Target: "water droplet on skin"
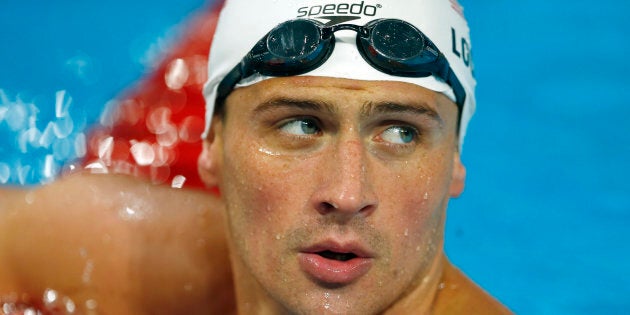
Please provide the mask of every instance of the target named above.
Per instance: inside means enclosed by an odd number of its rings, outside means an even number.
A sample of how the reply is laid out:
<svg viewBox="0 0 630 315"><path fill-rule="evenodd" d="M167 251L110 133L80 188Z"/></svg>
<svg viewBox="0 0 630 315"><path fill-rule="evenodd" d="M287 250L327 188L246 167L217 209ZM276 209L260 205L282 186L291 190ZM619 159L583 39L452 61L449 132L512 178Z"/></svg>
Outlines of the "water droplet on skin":
<svg viewBox="0 0 630 315"><path fill-rule="evenodd" d="M66 297L64 297L64 301L65 307L67 312L72 314L73 313L75 312L76 308L75 304L74 303L70 298Z"/></svg>
<svg viewBox="0 0 630 315"><path fill-rule="evenodd" d="M329 302L330 297L330 293L329 292L325 292L324 295L324 308L328 310L329 309L331 308L330 301Z"/></svg>
<svg viewBox="0 0 630 315"><path fill-rule="evenodd" d="M280 234L276 234L275 238L277 239L275 240L280 240L282 238Z"/></svg>
<svg viewBox="0 0 630 315"><path fill-rule="evenodd" d="M141 217L140 213L136 210L128 206L125 207L119 211L119 217L124 220L127 221L133 220L137 220L141 219Z"/></svg>
<svg viewBox="0 0 630 315"><path fill-rule="evenodd" d="M83 283L86 284L90 283L91 279L91 276L94 269L94 265L93 260L89 259L87 261L83 271L82 278Z"/></svg>
<svg viewBox="0 0 630 315"><path fill-rule="evenodd" d="M32 192L28 192L25 196L25 201L28 205L32 205L34 203L35 197L34 193Z"/></svg>
<svg viewBox="0 0 630 315"><path fill-rule="evenodd" d="M279 153L275 153L267 149L263 148L259 148L258 151L262 153L266 154L270 156L277 156L281 155Z"/></svg>
<svg viewBox="0 0 630 315"><path fill-rule="evenodd" d="M428 200L429 194L428 196L428 192L425 192L423 198L424 200Z"/></svg>
<svg viewBox="0 0 630 315"><path fill-rule="evenodd" d="M409 234L409 230L407 229L405 229L404 234L404 235L406 238Z"/></svg>
<svg viewBox="0 0 630 315"><path fill-rule="evenodd" d="M4 303L2 309L5 315L6 314L13 314L15 311L15 307L13 303Z"/></svg>
<svg viewBox="0 0 630 315"><path fill-rule="evenodd" d="M56 302L58 298L58 293L54 290L50 289L46 289L44 293L44 297L43 300L45 305L52 304Z"/></svg>
<svg viewBox="0 0 630 315"><path fill-rule="evenodd" d="M97 301L93 299L90 299L85 302L85 304L87 309L90 310L95 310L98 306L98 305Z"/></svg>

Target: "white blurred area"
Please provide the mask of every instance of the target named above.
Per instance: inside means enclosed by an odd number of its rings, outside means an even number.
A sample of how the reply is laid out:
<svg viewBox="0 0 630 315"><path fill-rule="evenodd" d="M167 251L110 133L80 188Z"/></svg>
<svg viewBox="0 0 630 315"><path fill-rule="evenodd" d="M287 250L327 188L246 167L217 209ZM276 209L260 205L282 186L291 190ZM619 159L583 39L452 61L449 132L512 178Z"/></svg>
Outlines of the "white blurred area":
<svg viewBox="0 0 630 315"><path fill-rule="evenodd" d="M54 101L54 118L42 122L39 117L40 109L39 105L31 100L24 100L17 96L9 96L4 90L0 89L0 135L3 139L3 143L0 149L0 184L9 184L24 185L45 183L55 178L64 164L69 161L84 157L86 153L86 137L83 131L83 124L76 124L76 118L71 113L73 98L64 90L57 91L52 97Z"/></svg>

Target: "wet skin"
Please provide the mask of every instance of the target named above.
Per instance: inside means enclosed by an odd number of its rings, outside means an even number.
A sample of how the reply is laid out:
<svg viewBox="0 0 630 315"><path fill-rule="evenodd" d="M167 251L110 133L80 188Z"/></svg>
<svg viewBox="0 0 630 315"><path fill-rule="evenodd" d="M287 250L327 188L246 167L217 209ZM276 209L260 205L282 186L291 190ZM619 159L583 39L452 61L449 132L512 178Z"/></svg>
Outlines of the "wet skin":
<svg viewBox="0 0 630 315"><path fill-rule="evenodd" d="M429 313L438 291L445 266L443 255L443 237L445 213L449 198L457 196L463 191L465 170L460 161L456 136L457 110L455 104L441 94L408 83L363 81L315 77L292 77L267 80L249 87L237 89L226 99L225 116L214 118L212 131L200 160L200 174L209 185L219 185L226 206L228 237L233 266L238 304L240 313L292 313L313 314L325 312L366 314L386 311L393 313Z"/></svg>
<svg viewBox="0 0 630 315"><path fill-rule="evenodd" d="M227 314L234 309L231 275L221 215L221 202L214 196L204 192L153 185L133 177L118 175L75 174L33 190L0 188L0 315L4 303L14 303L43 309L45 314L64 314L45 312L54 309L64 309L63 297L71 299L77 314ZM57 291L57 301L46 307L43 302L44 291L49 289Z"/></svg>
<svg viewBox="0 0 630 315"><path fill-rule="evenodd" d="M219 185L223 193L221 199L207 193L153 185L129 176L75 174L33 190L0 189L0 305L16 300L44 309L42 298L47 288L71 299L79 313L88 314L91 306L96 314L227 314L235 312L235 297L239 313L339 313L362 314L381 312L392 314L507 314L511 313L447 262L442 249L445 211L449 197L460 195L466 173L459 159L455 134L455 105L441 95L409 84L301 77L271 80L235 91L228 99L226 118L216 119L199 161L200 174L209 185Z"/></svg>

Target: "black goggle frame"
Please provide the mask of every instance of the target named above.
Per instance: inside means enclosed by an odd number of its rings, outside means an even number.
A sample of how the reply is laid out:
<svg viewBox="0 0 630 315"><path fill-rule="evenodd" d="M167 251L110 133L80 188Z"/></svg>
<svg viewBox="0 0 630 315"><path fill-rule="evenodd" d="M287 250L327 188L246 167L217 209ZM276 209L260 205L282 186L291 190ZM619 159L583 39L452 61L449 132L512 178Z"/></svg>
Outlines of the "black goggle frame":
<svg viewBox="0 0 630 315"><path fill-rule="evenodd" d="M218 85L216 106L221 106L238 82L256 73L267 76L291 76L303 74L313 70L322 65L330 57L335 45L334 33L340 30L351 30L357 32L356 45L363 59L374 68L386 74L404 77L427 77L433 75L440 78L452 87L460 115L465 102L466 92L445 57L429 39L418 29L410 23L396 19L376 19L363 26L351 24L342 24L327 26L317 20L303 19L294 19L279 24L260 40L242 60L239 64L234 67Z"/></svg>

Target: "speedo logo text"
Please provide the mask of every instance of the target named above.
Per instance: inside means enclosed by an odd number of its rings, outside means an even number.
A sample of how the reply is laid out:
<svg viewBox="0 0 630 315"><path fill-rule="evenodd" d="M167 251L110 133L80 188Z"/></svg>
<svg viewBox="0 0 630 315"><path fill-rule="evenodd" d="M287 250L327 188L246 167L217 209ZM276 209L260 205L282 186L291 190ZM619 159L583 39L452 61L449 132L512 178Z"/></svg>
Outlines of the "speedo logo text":
<svg viewBox="0 0 630 315"><path fill-rule="evenodd" d="M364 1L356 3L334 3L322 5L307 6L298 8L297 13L298 13L297 17L310 17L324 15L353 15L376 16L378 10L382 7L380 4L372 5L366 5Z"/></svg>

